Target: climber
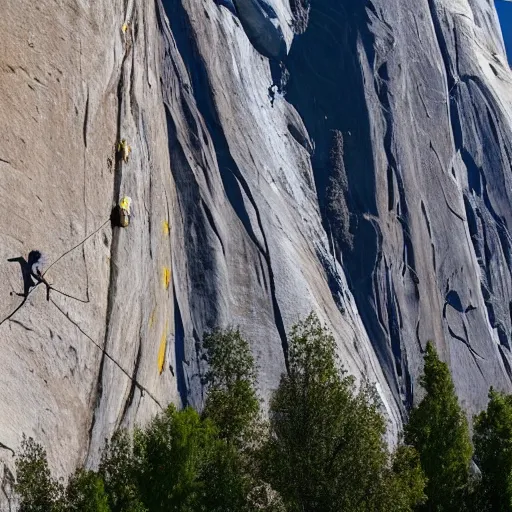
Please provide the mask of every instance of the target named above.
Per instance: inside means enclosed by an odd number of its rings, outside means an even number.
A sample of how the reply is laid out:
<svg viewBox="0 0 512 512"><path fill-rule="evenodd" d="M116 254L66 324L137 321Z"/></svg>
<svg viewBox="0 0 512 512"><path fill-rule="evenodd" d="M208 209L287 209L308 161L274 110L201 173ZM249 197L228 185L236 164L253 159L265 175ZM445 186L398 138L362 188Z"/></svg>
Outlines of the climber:
<svg viewBox="0 0 512 512"><path fill-rule="evenodd" d="M49 301L50 291L51 287L44 277L42 271L45 259L41 252L36 250L34 250L29 253L28 258L28 263L31 272L31 276L35 278L39 283L45 284L47 292L47 301Z"/></svg>
<svg viewBox="0 0 512 512"><path fill-rule="evenodd" d="M130 154L131 152L131 146L127 143L126 139L122 139L118 144L117 148L118 156L119 160L121 158L126 163L128 163Z"/></svg>
<svg viewBox="0 0 512 512"><path fill-rule="evenodd" d="M131 204L131 198L125 195L113 209L110 217L112 226L123 227L129 227L131 212L130 213Z"/></svg>
<svg viewBox="0 0 512 512"><path fill-rule="evenodd" d="M47 282L43 276L42 271L45 259L39 250L32 250L28 256L28 261L21 257L8 259L9 262L19 262L21 267L24 286L23 294L17 294L27 298L30 288L37 286L33 279L34 278L39 283L45 284L47 291L47 300L49 300L51 285Z"/></svg>

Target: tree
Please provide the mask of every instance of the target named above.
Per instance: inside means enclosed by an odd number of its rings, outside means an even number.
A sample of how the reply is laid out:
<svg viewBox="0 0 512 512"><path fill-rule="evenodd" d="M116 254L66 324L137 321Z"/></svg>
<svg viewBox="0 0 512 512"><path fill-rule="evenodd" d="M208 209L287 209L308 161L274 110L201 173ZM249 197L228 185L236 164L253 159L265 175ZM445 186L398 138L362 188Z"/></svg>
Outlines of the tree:
<svg viewBox="0 0 512 512"><path fill-rule="evenodd" d="M221 437L238 448L247 447L255 438L259 424L260 404L256 390L256 372L254 360L248 343L242 336L239 330L228 329L224 331L216 330L204 336L203 343L206 358L209 368L204 380L208 387L208 393L202 417L211 419L219 429Z"/></svg>
<svg viewBox="0 0 512 512"><path fill-rule="evenodd" d="M253 510L275 512L283 510L280 498L268 483L262 481L257 471L257 449L261 444L266 431L261 420L260 402L256 389L257 374L254 360L249 345L238 329L214 330L205 335L203 341L205 352L205 358L209 366L204 381L207 386L207 397L203 414L203 419L212 421L218 429L222 445L207 469L208 473L209 493L205 497L206 510L233 511L248 511Z"/></svg>
<svg viewBox="0 0 512 512"><path fill-rule="evenodd" d="M216 431L212 423L208 421L202 422L197 412L190 408L178 412L174 406L169 406L165 412L159 415L143 430L136 430L134 436L135 476L142 500L147 509L155 512L162 511L189 511L202 510L199 505L209 483L204 481L202 474L215 452Z"/></svg>
<svg viewBox="0 0 512 512"><path fill-rule="evenodd" d="M344 373L337 361L333 336L322 327L315 315L311 316L292 330L290 342L290 373L283 376L279 387L271 401L270 422L262 421L257 391L255 363L248 344L238 330L216 331L207 335L204 343L209 369L205 379L209 390L203 415L190 408L178 411L172 404L144 427L136 428L132 435L123 430L117 432L104 448L98 472L78 468L65 487L52 478L43 448L32 440L24 439L21 454L17 461L18 479L16 486L22 512L240 512L390 511L407 512L423 498L424 478L418 462L418 455L412 447L401 446L391 458L384 440L385 424L375 390L367 383L356 389L353 378Z"/></svg>
<svg viewBox="0 0 512 512"><path fill-rule="evenodd" d="M201 473L201 477L205 484L205 490L202 495L201 500L202 510L209 512L250 512L255 511L250 496L254 483L253 475L247 468L246 458L242 456L237 448L223 439L217 441L216 448ZM257 510L273 510L270 508L259 508Z"/></svg>
<svg viewBox="0 0 512 512"><path fill-rule="evenodd" d="M312 314L304 321L299 323L292 329L289 342L289 373L282 376L280 384L270 403L270 438L263 452L264 466L270 482L282 496L289 511L327 512L331 511L396 510L407 510L421 498L424 483L421 477L418 496L409 495L411 502L409 508L396 508L392 493L385 493L385 486L394 485L402 502L407 501L400 489L401 482L394 470L398 470L403 481L414 483L401 471L404 467L411 474L412 458L405 462L405 454L394 469L391 465L388 451L384 440L385 422L380 412L377 395L371 385L363 384L357 392L353 377L346 375L338 363L333 336L322 327L316 315Z"/></svg>
<svg viewBox="0 0 512 512"><path fill-rule="evenodd" d="M28 438L23 435L21 446L21 450L15 462L17 475L17 481L15 485L15 491L19 497L19 512L65 512L63 497L64 490L63 486L52 477L47 460L46 452L42 446L34 441L32 438Z"/></svg>
<svg viewBox="0 0 512 512"><path fill-rule="evenodd" d="M245 470L236 447L219 437L218 429L210 419L202 419L197 412L190 408L178 411L171 405L165 413L158 416L143 430L136 430L134 436L134 456L135 478L142 501L149 511L212 512L241 512L251 510L247 499L250 491L251 481Z"/></svg>
<svg viewBox="0 0 512 512"><path fill-rule="evenodd" d="M79 469L71 477L68 482L66 489L66 511L71 512L110 512L110 508L108 504L108 497L106 493L103 480L99 474L95 472Z"/></svg>
<svg viewBox="0 0 512 512"><path fill-rule="evenodd" d="M29 510L50 512L78 510L100 512L146 512L150 511L209 512L250 512L255 511L280 512L279 503L271 489L255 477L253 458L257 429L261 427L259 402L255 388L256 376L254 361L248 345L237 330L211 332L205 339L209 369L206 379L210 391L206 403L205 413L201 416L190 407L180 411L173 406L155 417L146 427L134 429L133 437L125 430L118 431L104 448L98 472L79 470L70 478L66 491L53 480L46 461L46 455L39 445L30 446L32 451L23 459L19 490L26 496L25 503L40 506ZM56 505L66 507L57 510Z"/></svg>
<svg viewBox="0 0 512 512"><path fill-rule="evenodd" d="M414 509L416 505L422 504L426 498L424 492L426 481L425 476L422 470L418 453L412 446L400 445L393 454L391 467L387 471L381 493L378 500L379 504L379 510L385 511L402 512L410 511Z"/></svg>
<svg viewBox="0 0 512 512"><path fill-rule="evenodd" d="M196 411L190 408L179 411L172 404L168 409L154 418L146 427L135 429L132 443L125 431L118 432L105 451L99 472L103 476L111 510L118 512L166 511L187 512L242 512L251 510L247 503L251 482L246 474L236 447L220 437L218 429L210 419L200 417Z"/></svg>
<svg viewBox="0 0 512 512"><path fill-rule="evenodd" d="M419 453L422 467L428 480L426 491L428 499L424 507L425 510L446 511L463 509L463 498L467 489L472 451L467 420L459 405L449 370L447 364L439 360L433 344L428 342L424 358L424 372L419 382L427 393L418 406L412 409L408 423L404 430L405 442L415 447Z"/></svg>
<svg viewBox="0 0 512 512"><path fill-rule="evenodd" d="M504 511L512 511L512 396L490 389L487 410L482 412L475 418L473 439L476 459L481 472L480 494L483 502L481 510Z"/></svg>
<svg viewBox="0 0 512 512"><path fill-rule="evenodd" d="M141 501L139 490L135 479L136 471L130 438L127 432L123 430L119 430L114 435L110 442L106 444L103 451L99 470L99 474L103 480L106 493L107 493L109 506L112 512L147 512Z"/></svg>

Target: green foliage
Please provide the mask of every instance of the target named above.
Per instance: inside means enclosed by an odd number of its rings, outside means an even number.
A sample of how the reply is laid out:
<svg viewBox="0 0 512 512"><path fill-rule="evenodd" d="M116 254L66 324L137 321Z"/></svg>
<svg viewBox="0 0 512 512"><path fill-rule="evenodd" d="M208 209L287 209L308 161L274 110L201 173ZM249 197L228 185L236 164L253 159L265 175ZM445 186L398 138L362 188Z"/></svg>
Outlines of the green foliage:
<svg viewBox="0 0 512 512"><path fill-rule="evenodd" d="M201 476L215 452L216 430L209 420L202 422L197 412L189 407L179 412L171 405L166 412L156 417L145 430L136 430L134 437L134 453L137 485L141 493L142 501L150 511L187 511L200 510L197 506L206 490L206 484Z"/></svg>
<svg viewBox="0 0 512 512"><path fill-rule="evenodd" d="M250 510L246 507L249 481L244 473L238 451L219 436L218 430L211 420L201 418L191 407L178 412L172 404L165 412L157 416L143 429L135 429L132 447L126 432L119 432L110 444L100 468L106 483L106 488L113 511L132 512L138 511L223 512Z"/></svg>
<svg viewBox="0 0 512 512"><path fill-rule="evenodd" d="M21 451L16 460L16 466L18 479L14 489L20 499L20 512L110 512L107 497L101 476L91 471L77 470L71 477L66 488L52 477L49 469L45 450L31 438L23 437Z"/></svg>
<svg viewBox="0 0 512 512"><path fill-rule="evenodd" d="M71 476L66 489L66 510L69 512L110 512L110 508L108 504L108 498L105 489L103 479L96 472L79 469Z"/></svg>
<svg viewBox="0 0 512 512"><path fill-rule="evenodd" d="M105 489L107 493L109 506L112 512L144 512L146 511L140 499L140 494L135 481L135 466L130 439L126 431L121 430L116 432L111 441L105 447L99 469L99 473L104 482Z"/></svg>
<svg viewBox="0 0 512 512"><path fill-rule="evenodd" d="M353 378L345 374L337 361L333 336L322 327L314 314L292 329L289 352L289 375L284 375L271 401L270 422L262 422L256 387L256 368L250 349L238 330L214 331L205 337L204 344L209 370L205 378L209 392L202 416L189 407L179 411L172 405L143 428L136 428L132 437L125 431L118 431L104 449L98 471L76 470L65 487L52 478L43 448L32 440L24 439L21 453L17 460L18 482L16 486L22 512L165 512L326 512L342 510L346 512L407 512L423 500L424 478L417 453L412 447L400 446L391 457L384 442L385 424L375 390L366 383L356 390Z"/></svg>
<svg viewBox="0 0 512 512"><path fill-rule="evenodd" d="M188 408L178 411L171 405L166 412L158 416L143 430L136 430L134 437L134 457L135 477L142 501L149 511L170 511L191 512L195 511L222 512L240 512L252 510L248 500L252 484L250 476L246 473L244 460L236 447L220 437L217 428L210 419L201 418L194 409Z"/></svg>
<svg viewBox="0 0 512 512"><path fill-rule="evenodd" d="M404 429L405 442L415 447L420 455L421 465L428 480L426 491L428 499L424 509L437 511L460 510L467 489L472 451L467 421L458 402L448 366L439 359L433 344L429 342L426 349L424 371L420 381L427 394L419 405L411 411L409 422Z"/></svg>
<svg viewBox="0 0 512 512"><path fill-rule="evenodd" d="M19 497L19 512L55 512L64 511L63 499L64 487L52 477L47 460L46 452L42 446L38 444L31 438L27 438L23 436L20 453L16 460L16 469L18 477L15 487L15 491Z"/></svg>
<svg viewBox="0 0 512 512"><path fill-rule="evenodd" d="M498 511L512 511L512 396L495 391L491 387L487 410L479 414L475 419L473 440L474 440L476 458L482 474L482 478L480 488L481 510Z"/></svg>
<svg viewBox="0 0 512 512"><path fill-rule="evenodd" d="M256 434L260 409L260 405L255 388L256 382L256 372L254 360L248 343L242 336L239 330L228 329L224 331L217 330L205 335L203 342L206 358L209 368L204 381L208 386L208 393L203 416L212 420L219 429L221 437L241 448L251 442Z"/></svg>
<svg viewBox="0 0 512 512"><path fill-rule="evenodd" d="M204 381L208 386L208 393L202 418L212 421L219 430L219 434L223 444L208 469L209 474L206 478L210 486L207 498L206 510L242 510L281 511L278 497L270 487L258 480L255 469L255 450L261 444L264 433L263 425L260 416L260 403L256 390L256 370L254 360L249 345L238 330L230 329L224 331L216 330L204 336L203 344L209 368Z"/></svg>
<svg viewBox="0 0 512 512"><path fill-rule="evenodd" d="M426 483L426 479L422 469L418 452L411 446L402 445L397 448L393 454L391 468L388 470L379 500L379 510L385 511L402 512L414 510L415 506L423 503L426 499L424 492Z"/></svg>
<svg viewBox="0 0 512 512"><path fill-rule="evenodd" d="M248 512L253 510L252 504L249 497L253 484L252 476L248 473L245 459L237 448L221 439L217 444L213 455L203 469L201 476L206 486L201 501L201 510L216 512Z"/></svg>
<svg viewBox="0 0 512 512"><path fill-rule="evenodd" d="M69 481L66 491L52 479L43 449L33 442L27 443L25 456L19 460L18 491L27 511L80 510L102 512L157 512L161 511L198 512L249 512L253 511L282 512L274 492L255 477L251 470L257 431L261 434L260 405L255 389L256 375L254 361L248 345L237 330L214 331L204 338L209 370L206 378L210 391L203 416L189 408L179 411L173 406L157 416L144 428L135 429L132 439L126 431L118 431L105 447L98 472L78 470Z"/></svg>
<svg viewBox="0 0 512 512"><path fill-rule="evenodd" d="M405 455L400 455L396 465L397 474L390 468L389 455L384 441L385 423L379 409L379 403L372 387L364 385L356 392L353 378L346 375L338 364L333 336L320 323L316 316L312 315L293 328L289 342L289 374L282 377L280 384L271 401L270 410L271 435L263 455L267 478L282 496L289 511L327 512L332 511L395 510L391 492L386 495L384 487L391 484L402 494L401 482L415 483L415 490L406 496L399 495L400 502L412 504L421 498L422 482L420 470L414 471L410 457L406 464ZM382 508L384 495L390 508ZM406 507L397 510L410 510Z"/></svg>

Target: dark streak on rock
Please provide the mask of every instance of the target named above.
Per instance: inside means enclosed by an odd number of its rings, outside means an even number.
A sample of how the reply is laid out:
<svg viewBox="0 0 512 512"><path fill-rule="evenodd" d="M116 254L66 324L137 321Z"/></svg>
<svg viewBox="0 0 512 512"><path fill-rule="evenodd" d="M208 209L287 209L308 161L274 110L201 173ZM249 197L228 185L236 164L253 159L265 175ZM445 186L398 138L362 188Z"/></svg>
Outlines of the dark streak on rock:
<svg viewBox="0 0 512 512"><path fill-rule="evenodd" d="M222 252L225 257L226 255L224 244L217 228L212 214L210 209L204 200L205 199L201 199L201 205L202 207L209 224L212 230L215 234L221 246Z"/></svg>
<svg viewBox="0 0 512 512"><path fill-rule="evenodd" d="M85 104L85 108L83 126L83 140L85 148L87 148L87 129L88 125L89 107L89 90L87 90L86 100Z"/></svg>
<svg viewBox="0 0 512 512"><path fill-rule="evenodd" d="M281 340L286 365L288 368L288 346L286 333L277 298L275 282L270 253L263 223L258 206L247 182L232 156L219 119L210 87L204 85L209 83L207 70L192 39L187 35L190 31L190 21L186 12L180 2L176 2L171 5L166 5L169 19L175 40L181 55L187 65L193 85L192 89L198 108L202 115L212 139L221 175L228 198L235 210L240 216L249 236L259 249L267 264L269 280L270 294L276 328ZM260 244L254 232L245 209L241 195L242 189L254 209L259 230L262 236L264 248Z"/></svg>
<svg viewBox="0 0 512 512"><path fill-rule="evenodd" d="M121 424L133 402L134 397L137 386L137 378L141 360L141 355L142 343L143 343L142 339L139 339L139 343L133 371L130 390L126 401L121 415Z"/></svg>
<svg viewBox="0 0 512 512"><path fill-rule="evenodd" d="M16 455L14 450L8 446L3 443L0 442L0 448L3 449L10 451L14 457Z"/></svg>
<svg viewBox="0 0 512 512"><path fill-rule="evenodd" d="M20 326L25 330L30 332L34 332L32 331L34 330L26 326L21 322L16 320L11 319L10 322L16 324Z"/></svg>

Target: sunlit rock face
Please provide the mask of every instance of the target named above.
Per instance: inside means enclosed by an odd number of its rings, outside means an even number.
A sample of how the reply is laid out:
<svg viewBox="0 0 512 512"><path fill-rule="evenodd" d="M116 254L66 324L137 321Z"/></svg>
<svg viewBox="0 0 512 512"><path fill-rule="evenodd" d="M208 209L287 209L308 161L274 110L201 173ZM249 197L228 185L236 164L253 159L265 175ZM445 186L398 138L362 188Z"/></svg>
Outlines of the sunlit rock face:
<svg viewBox="0 0 512 512"><path fill-rule="evenodd" d="M53 2L21 0L7 4L0 21L0 157L1 315L1 331L0 442L5 500L8 496L14 455L23 431L47 446L52 467L64 475L83 462L95 466L103 442L118 427L142 423L169 403L203 405L201 338L206 329L238 324L249 340L258 362L260 395L266 400L286 369L289 329L313 309L335 334L341 361L349 372L376 384L393 440L410 406L422 396L418 381L426 341L434 340L443 359L450 364L459 398L470 416L484 407L489 385L510 392L512 319L511 238L512 80L496 10L485 0L225 0L105 1L65 0L58 8ZM45 253L51 290L48 302L44 285L35 288L20 309L23 280L18 259L33 249ZM131 198L129 227L111 226L110 211L125 197ZM118 145L122 138L131 149L127 161Z"/></svg>

